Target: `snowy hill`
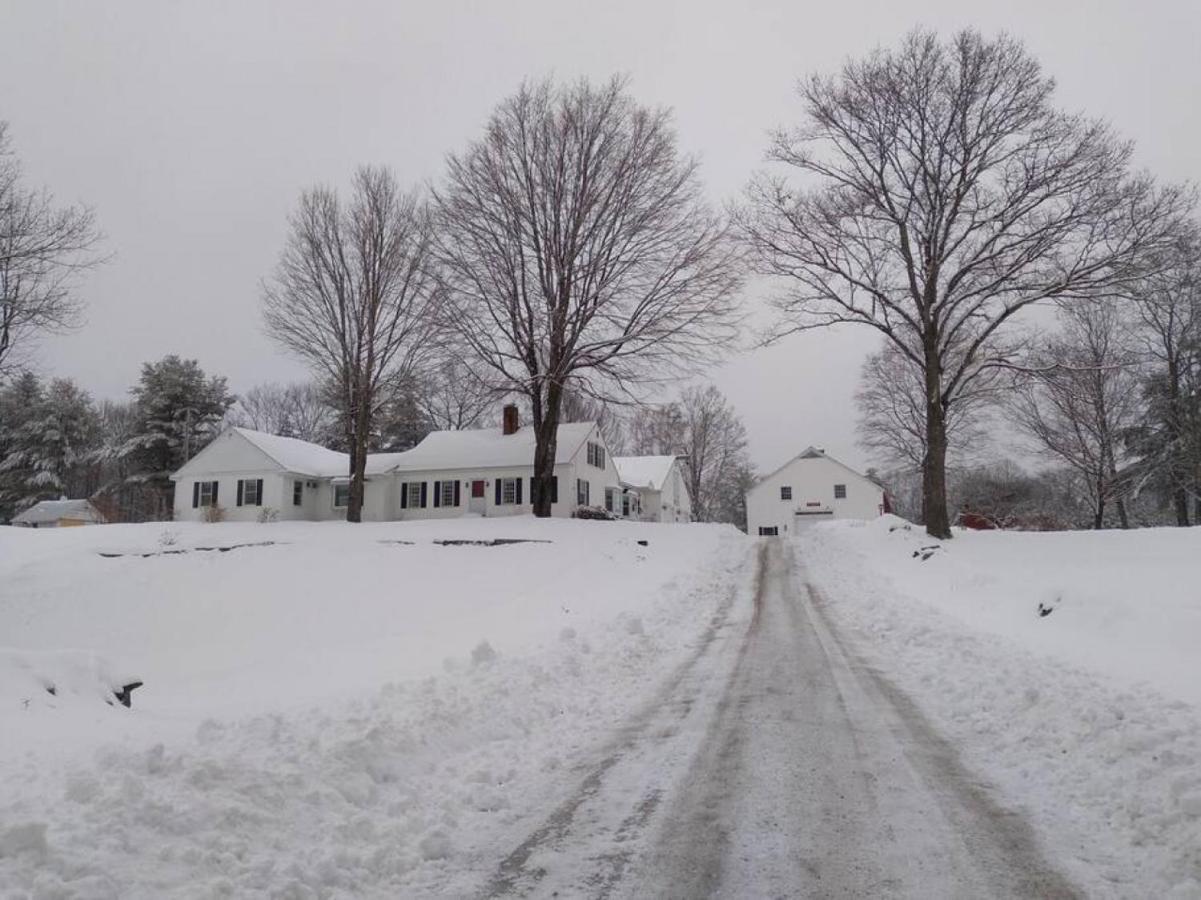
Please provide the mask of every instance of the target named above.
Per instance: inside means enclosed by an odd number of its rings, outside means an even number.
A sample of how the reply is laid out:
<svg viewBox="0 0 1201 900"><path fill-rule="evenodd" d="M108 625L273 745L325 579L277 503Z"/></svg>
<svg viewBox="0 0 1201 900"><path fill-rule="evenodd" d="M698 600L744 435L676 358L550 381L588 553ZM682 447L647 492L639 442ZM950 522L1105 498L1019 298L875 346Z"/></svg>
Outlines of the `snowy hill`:
<svg viewBox="0 0 1201 900"><path fill-rule="evenodd" d="M974 770L993 780L1007 798L1028 814L1061 859L1073 860L1077 879L1107 897L1201 897L1201 535L1200 529L1052 533L959 532L943 545L891 515L871 523L830 523L803 534L800 549L812 582L830 612L863 649L868 660L931 713Z"/></svg>
<svg viewBox="0 0 1201 900"><path fill-rule="evenodd" d="M726 527L510 519L378 524L312 523L111 526L51 531L0 529L0 634L9 662L0 673L0 894L161 897L202 895L375 896L471 891L462 864L571 776L562 769L573 753L613 727L687 651L715 612L748 580L749 541ZM99 702L109 669L145 680L129 710ZM86 703L42 692L45 680L82 670ZM65 659L106 659L105 668L61 665Z"/></svg>

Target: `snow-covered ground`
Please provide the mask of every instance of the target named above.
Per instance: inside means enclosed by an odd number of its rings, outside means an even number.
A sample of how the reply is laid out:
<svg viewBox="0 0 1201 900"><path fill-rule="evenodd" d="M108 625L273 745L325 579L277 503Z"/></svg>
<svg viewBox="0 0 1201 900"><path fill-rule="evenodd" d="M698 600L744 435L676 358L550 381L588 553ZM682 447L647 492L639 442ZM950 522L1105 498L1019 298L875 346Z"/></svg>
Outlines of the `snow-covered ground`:
<svg viewBox="0 0 1201 900"><path fill-rule="evenodd" d="M0 896L91 897L463 895L475 891L503 841L571 782L574 757L600 742L685 657L718 608L749 582L750 542L730 528L507 519L383 524L308 523L109 526L52 531L0 530ZM129 710L102 702L106 684L142 679ZM437 540L525 540L501 546L444 546Z"/></svg>
<svg viewBox="0 0 1201 900"><path fill-rule="evenodd" d="M829 612L879 670L910 694L962 750L966 764L994 782L1006 799L1026 811L1069 876L1095 896L1201 898L1201 528L1090 533L961 533L941 546L893 516L870 523L828 523L801 535L801 557Z"/></svg>

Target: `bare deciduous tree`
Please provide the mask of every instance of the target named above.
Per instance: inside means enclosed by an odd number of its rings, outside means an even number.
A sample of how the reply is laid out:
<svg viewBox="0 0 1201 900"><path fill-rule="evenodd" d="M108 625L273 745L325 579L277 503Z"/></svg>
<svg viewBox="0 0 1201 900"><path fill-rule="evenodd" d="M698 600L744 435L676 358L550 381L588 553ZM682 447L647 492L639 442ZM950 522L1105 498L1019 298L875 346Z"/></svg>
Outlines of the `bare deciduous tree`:
<svg viewBox="0 0 1201 900"><path fill-rule="evenodd" d="M432 430L461 430L479 427L488 421L499 393L465 362L459 354L452 353L435 366L423 380L417 393L417 403Z"/></svg>
<svg viewBox="0 0 1201 900"><path fill-rule="evenodd" d="M548 81L524 87L495 110L482 138L449 159L445 183L436 193L441 261L452 289L453 323L471 350L494 374L499 387L527 397L537 437L531 495L535 515L548 516L563 391L570 389L595 398L635 396L646 382L678 375L731 340L735 332L735 294L739 281L736 251L728 239L726 223L703 202L696 161L679 155L668 111L640 107L627 94L621 79L597 87L583 82L560 88Z"/></svg>
<svg viewBox="0 0 1201 900"><path fill-rule="evenodd" d="M561 399L560 417L562 422L595 422L610 452L615 455L623 454L626 444L626 435L625 410L595 398L580 394L569 389L564 392Z"/></svg>
<svg viewBox="0 0 1201 900"><path fill-rule="evenodd" d="M990 40L966 30L944 44L934 34L917 31L898 48L847 64L836 77L811 76L799 88L810 121L798 131L779 131L770 147L770 159L806 176L806 187L794 187L783 177L763 175L753 183L743 224L766 272L784 279L790 292L780 300L777 335L840 323L857 323L877 329L922 372L926 455L923 474L928 533L942 539L950 536L946 494L947 413L980 376L1009 362L1006 332L1023 310L1043 300L1096 295L1132 281L1150 252L1164 245L1192 198L1184 189L1158 189L1149 178L1130 174L1131 145L1117 139L1106 124L1056 110L1051 104L1054 83L1018 41L1005 36Z"/></svg>
<svg viewBox="0 0 1201 900"><path fill-rule="evenodd" d="M327 401L326 392L317 384L309 382L288 384L268 383L255 386L240 396L238 403L227 418L231 423L252 429L318 443L332 430L335 413Z"/></svg>
<svg viewBox="0 0 1201 900"><path fill-rule="evenodd" d="M691 499L694 519L698 521L741 521L745 527L745 514L739 506L751 475L745 426L725 397L715 386L685 388L677 401L638 414L631 436L631 453L638 455L681 455L686 461L687 485Z"/></svg>
<svg viewBox="0 0 1201 900"><path fill-rule="evenodd" d="M415 193L403 193L391 171L366 166L355 173L350 201L344 204L334 190L319 187L305 192L290 220L290 234L273 278L264 287L265 322L270 335L311 367L318 377L336 390L349 449L351 481L347 520L360 521L364 493L365 465L373 418L389 389L415 373L426 359L437 352L440 292L432 261L430 215Z"/></svg>
<svg viewBox="0 0 1201 900"><path fill-rule="evenodd" d="M1166 255L1163 266L1138 283L1132 293L1136 308L1142 349L1152 366L1146 389L1148 401L1147 421L1138 441L1147 476L1166 485L1171 495L1177 525L1189 526L1189 499L1201 505L1201 231L1193 224L1182 232L1178 245Z"/></svg>
<svg viewBox="0 0 1201 900"><path fill-rule="evenodd" d="M29 190L22 185L20 165L9 147L6 123L0 121L0 375L13 368L29 339L40 333L69 330L79 324L83 306L74 291L78 274L101 261L91 252L100 239L92 210L79 206L58 207L49 191Z"/></svg>
<svg viewBox="0 0 1201 900"><path fill-rule="evenodd" d="M860 445L885 463L894 466L907 466L919 471L926 456L925 397L924 372L889 342L878 352L870 355L862 366L860 387L855 396L859 414L857 425ZM987 407L997 399L1000 378L998 372L992 377L981 377L972 390L961 395L960 401L948 409L946 427L949 456L968 456L974 447L986 439Z"/></svg>
<svg viewBox="0 0 1201 900"><path fill-rule="evenodd" d="M891 478L896 479L904 472L921 473L927 454L927 442L924 372L910 358L899 352L892 343L885 343L881 350L869 356L862 365L860 385L855 397L859 415L857 425L859 444L877 459L891 467ZM984 373L959 395L957 402L947 407L946 431L948 464L967 463L988 440L989 407L998 400L1002 380L1000 371ZM925 522L924 503L916 503L918 521Z"/></svg>
<svg viewBox="0 0 1201 900"><path fill-rule="evenodd" d="M1130 526L1124 500L1127 486L1120 474L1124 461L1123 438L1140 417L1138 358L1128 344L1129 323L1124 321L1116 301L1066 303L1061 310L1062 331L1033 352L1015 382L1008 405L1015 423L1033 439L1037 449L1051 453L1079 474L1094 509L1094 528L1104 528L1107 505L1114 502L1122 528Z"/></svg>

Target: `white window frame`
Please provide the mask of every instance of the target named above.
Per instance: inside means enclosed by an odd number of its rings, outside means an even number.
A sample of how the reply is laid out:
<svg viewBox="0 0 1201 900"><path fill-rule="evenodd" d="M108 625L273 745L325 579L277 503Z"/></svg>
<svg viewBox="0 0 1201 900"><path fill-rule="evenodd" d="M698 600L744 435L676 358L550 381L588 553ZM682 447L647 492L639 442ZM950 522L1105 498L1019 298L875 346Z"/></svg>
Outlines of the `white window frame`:
<svg viewBox="0 0 1201 900"><path fill-rule="evenodd" d="M419 481L413 482L406 482L406 498L405 509L421 509L421 498L422 486L424 482Z"/></svg>
<svg viewBox="0 0 1201 900"><path fill-rule="evenodd" d="M588 464L603 471L606 467L605 458L605 449L601 444L594 442L588 441L586 454Z"/></svg>
<svg viewBox="0 0 1201 900"><path fill-rule="evenodd" d="M590 506L590 482L586 479L577 478L577 505L582 506Z"/></svg>
<svg viewBox="0 0 1201 900"><path fill-rule="evenodd" d="M214 498L216 481L199 481L198 505L201 509L215 506Z"/></svg>
<svg viewBox="0 0 1201 900"><path fill-rule="evenodd" d="M304 480L293 480L293 487L292 498L293 506L302 506L304 497Z"/></svg>
<svg viewBox="0 0 1201 900"><path fill-rule="evenodd" d="M242 506L253 506L257 507L262 505L262 499L259 493L259 479L242 479ZM253 491L253 500L250 498Z"/></svg>
<svg viewBox="0 0 1201 900"><path fill-rule="evenodd" d="M440 507L455 507L455 485L458 483L454 480L445 480L440 482Z"/></svg>
<svg viewBox="0 0 1201 900"><path fill-rule="evenodd" d="M501 478L501 505L516 505L517 489L518 478L514 477Z"/></svg>
<svg viewBox="0 0 1201 900"><path fill-rule="evenodd" d="M334 484L332 502L334 509L345 509L349 507L350 489L350 483L344 483L342 484ZM338 499L340 490L345 492L345 502L339 505Z"/></svg>
<svg viewBox="0 0 1201 900"><path fill-rule="evenodd" d="M790 485L780 485L780 497L781 501L790 501L793 499L792 486Z"/></svg>
<svg viewBox="0 0 1201 900"><path fill-rule="evenodd" d="M834 499L841 500L847 499L847 484L834 484Z"/></svg>

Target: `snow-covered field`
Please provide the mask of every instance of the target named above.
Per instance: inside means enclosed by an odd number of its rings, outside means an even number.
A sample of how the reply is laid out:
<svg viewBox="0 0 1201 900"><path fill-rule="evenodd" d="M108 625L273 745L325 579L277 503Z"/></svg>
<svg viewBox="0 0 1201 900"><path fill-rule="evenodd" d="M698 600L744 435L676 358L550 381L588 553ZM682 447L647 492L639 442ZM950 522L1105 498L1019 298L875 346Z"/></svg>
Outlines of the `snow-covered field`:
<svg viewBox="0 0 1201 900"><path fill-rule="evenodd" d="M941 547L894 516L870 523L832 523L815 527L800 537L802 557L832 616L880 670L912 696L963 751L965 762L996 785L1007 800L1026 811L1070 876L1093 896L1201 898L1201 528L1090 533L961 533Z"/></svg>
<svg viewBox="0 0 1201 900"><path fill-rule="evenodd" d="M688 652L717 609L749 581L750 542L731 528L508 519L382 524L309 523L111 526L53 531L0 530L0 897L387 896L472 893L503 841L570 782L574 755L600 742ZM102 702L107 685L141 679L128 710ZM501 546L445 546L437 540L525 540Z"/></svg>

